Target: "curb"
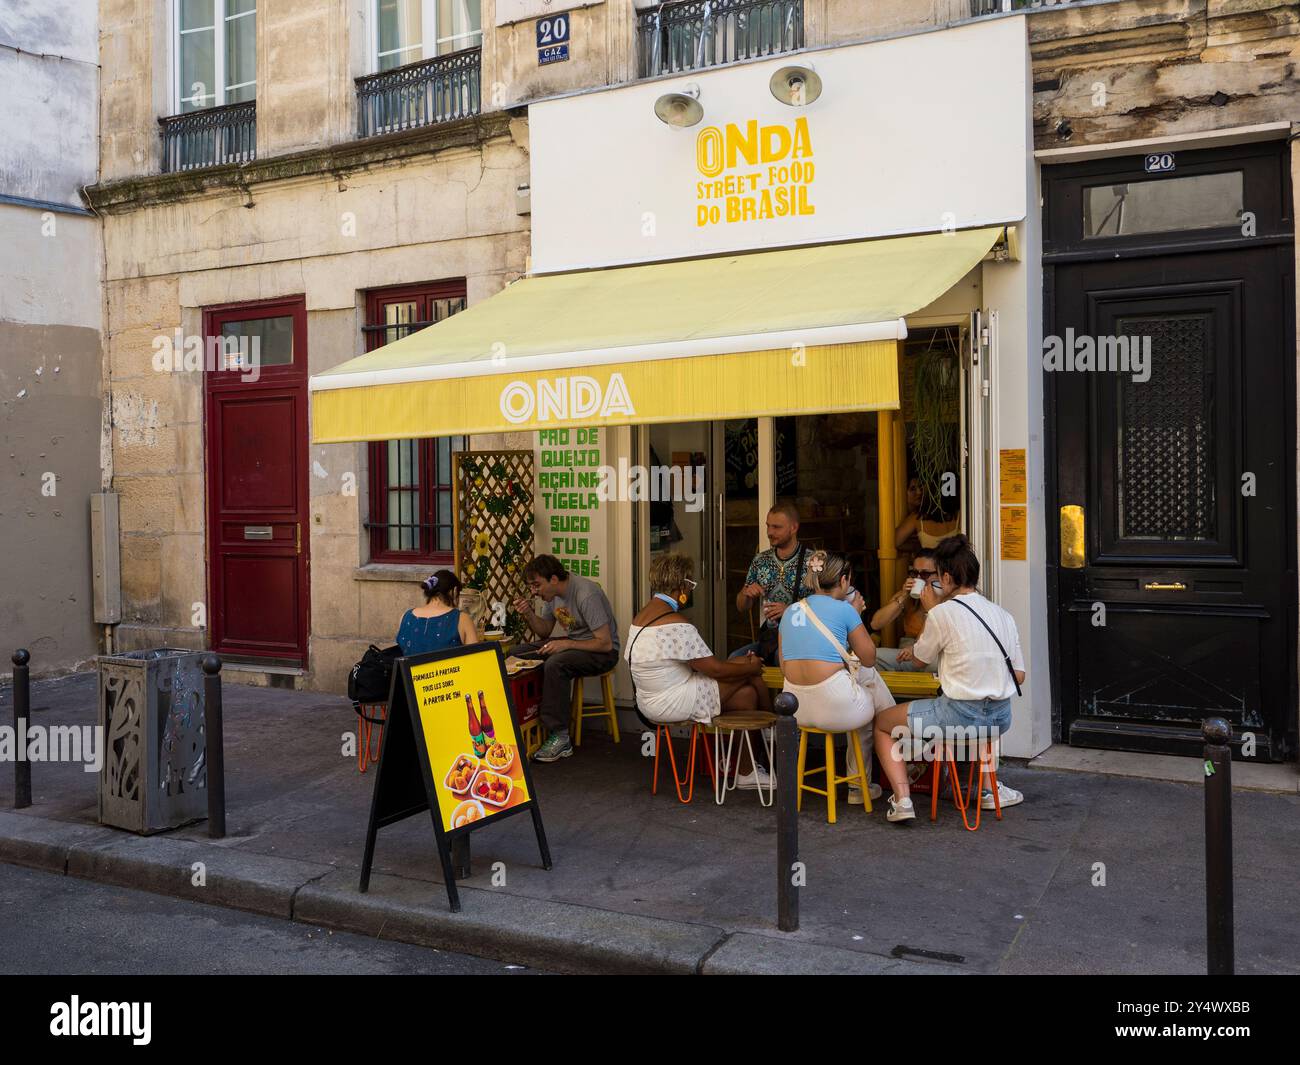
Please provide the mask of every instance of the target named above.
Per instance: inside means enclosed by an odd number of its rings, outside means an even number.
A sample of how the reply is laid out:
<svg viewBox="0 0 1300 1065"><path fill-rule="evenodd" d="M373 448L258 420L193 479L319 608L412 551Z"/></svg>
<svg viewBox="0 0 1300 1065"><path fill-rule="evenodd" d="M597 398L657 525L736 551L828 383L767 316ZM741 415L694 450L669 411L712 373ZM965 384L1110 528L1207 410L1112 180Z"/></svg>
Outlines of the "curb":
<svg viewBox="0 0 1300 1065"><path fill-rule="evenodd" d="M138 837L108 828L63 822L0 810L0 861L138 890L386 939L566 973L586 974L851 975L961 973L960 969L880 956L796 939L664 919L461 886L462 913L449 913L439 883L374 873L368 894L357 891L358 870L244 852L226 842L175 839L164 836Z"/></svg>

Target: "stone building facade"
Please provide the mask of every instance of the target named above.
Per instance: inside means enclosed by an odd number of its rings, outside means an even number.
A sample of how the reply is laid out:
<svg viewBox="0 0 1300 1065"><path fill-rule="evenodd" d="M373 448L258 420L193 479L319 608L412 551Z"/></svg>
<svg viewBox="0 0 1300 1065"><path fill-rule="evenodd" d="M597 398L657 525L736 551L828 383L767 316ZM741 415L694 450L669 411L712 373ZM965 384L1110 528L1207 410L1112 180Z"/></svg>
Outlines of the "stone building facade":
<svg viewBox="0 0 1300 1065"><path fill-rule="evenodd" d="M686 49L674 60L646 49L674 47L651 20L691 6L630 0L482 0L472 56L477 88L464 111L392 132L365 126L363 91L379 65L381 3L260 0L255 4L256 148L246 159L167 172L158 121L178 114L176 5L167 0L102 0L100 178L84 197L104 221L104 401L110 411L111 489L121 496L123 620L115 633L120 646L206 645L211 606L210 436L202 372L157 372L153 361L159 337L201 335L210 309L293 296L305 309L308 369L317 374L366 350L367 294L397 286L457 280L471 306L529 272L529 104L655 77L689 81L693 62L754 62L790 50L816 66L818 50L865 41L937 33L981 19L1025 17L1032 91L1034 157L1024 163L1038 185L1056 169L1101 158L1201 151L1254 143L1287 145L1289 196L1299 169L1290 121L1297 112L1296 56L1300 49L1300 5L1269 0L1097 0L1012 6L999 0L792 0L786 7L798 35L756 56ZM387 640L422 571L370 558L368 447L336 444L309 448L300 464L310 490L303 531L309 562L309 643L298 667L268 665L247 674L254 681L340 690L346 670L367 643ZM1049 559L1057 549L1051 479L1042 459L1030 459L1031 538ZM1034 435L1044 423L1044 381L1030 374L1002 401L1026 412ZM538 19L559 14L568 18L568 58L539 62ZM1296 551L1294 453L1289 461L1290 559ZM1046 602L1052 574L1037 573L1026 595ZM469 446L531 446L525 438L493 438ZM254 4L227 0L233 17Z"/></svg>

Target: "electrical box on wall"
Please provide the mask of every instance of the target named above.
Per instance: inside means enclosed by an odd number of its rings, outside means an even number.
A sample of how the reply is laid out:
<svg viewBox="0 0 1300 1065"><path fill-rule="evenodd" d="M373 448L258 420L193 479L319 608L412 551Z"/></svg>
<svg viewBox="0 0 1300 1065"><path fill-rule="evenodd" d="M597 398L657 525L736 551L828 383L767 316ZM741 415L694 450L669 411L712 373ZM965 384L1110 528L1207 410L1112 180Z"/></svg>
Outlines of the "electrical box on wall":
<svg viewBox="0 0 1300 1065"><path fill-rule="evenodd" d="M516 187L515 197L516 203L516 211L517 215L526 215L531 213L531 189L529 184L521 184Z"/></svg>
<svg viewBox="0 0 1300 1065"><path fill-rule="evenodd" d="M91 540L93 576L93 605L95 622L101 624L115 624L121 621L121 595L119 533L119 496L115 493L99 493L90 496Z"/></svg>

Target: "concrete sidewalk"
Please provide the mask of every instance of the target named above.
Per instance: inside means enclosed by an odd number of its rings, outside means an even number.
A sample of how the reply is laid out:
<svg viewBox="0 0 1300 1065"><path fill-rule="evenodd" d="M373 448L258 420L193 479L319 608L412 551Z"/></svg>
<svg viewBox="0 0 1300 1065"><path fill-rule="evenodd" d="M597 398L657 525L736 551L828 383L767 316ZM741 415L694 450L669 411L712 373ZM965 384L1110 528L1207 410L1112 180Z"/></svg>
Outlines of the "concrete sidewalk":
<svg viewBox="0 0 1300 1065"><path fill-rule="evenodd" d="M356 890L374 771L359 775L341 740L357 726L350 705L339 696L225 685L228 839L211 842L203 824L146 839L96 825L96 776L70 764L34 764L33 807L12 812L12 763L0 764L0 860L351 931L565 971L718 973L1057 972L1204 973L1203 794L1198 786L1007 766L1004 775L1028 800L971 835L949 803L934 826L924 817L904 829L842 807L838 825L826 825L822 804L806 804L800 823L800 858L807 866L800 933L785 935L775 928L775 822L751 793L734 793L720 809L703 783L692 806L679 805L670 787L649 793L650 764L631 735L618 746L594 731L574 757L533 771L555 867L543 872L528 817L513 818L473 835L473 877L461 882L462 914L449 914L428 818L422 815L380 831L369 894ZM1300 898L1291 885L1300 860L1300 797L1239 791L1234 800L1238 972L1300 972ZM95 721L95 676L79 674L33 684L33 724L81 724ZM12 721L8 689L0 696L0 724ZM493 886L493 863L503 863L505 885ZM195 887L197 862L206 883Z"/></svg>

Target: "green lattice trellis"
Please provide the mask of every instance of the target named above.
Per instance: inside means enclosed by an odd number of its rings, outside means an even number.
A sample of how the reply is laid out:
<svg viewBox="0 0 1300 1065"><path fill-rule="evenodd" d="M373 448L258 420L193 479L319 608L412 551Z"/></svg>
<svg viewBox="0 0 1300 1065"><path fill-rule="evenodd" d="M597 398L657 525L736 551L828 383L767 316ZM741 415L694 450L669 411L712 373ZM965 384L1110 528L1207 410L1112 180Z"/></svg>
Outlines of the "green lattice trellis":
<svg viewBox="0 0 1300 1065"><path fill-rule="evenodd" d="M525 621L509 605L524 592L522 569L534 555L534 455L530 451L467 451L454 453L453 503L455 526L455 569L467 588L478 589L487 601L489 623L493 621L494 603L505 603L505 630L510 636L521 637L528 631Z"/></svg>

